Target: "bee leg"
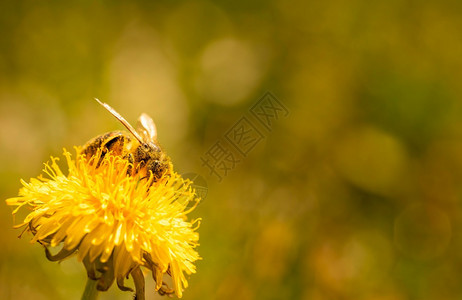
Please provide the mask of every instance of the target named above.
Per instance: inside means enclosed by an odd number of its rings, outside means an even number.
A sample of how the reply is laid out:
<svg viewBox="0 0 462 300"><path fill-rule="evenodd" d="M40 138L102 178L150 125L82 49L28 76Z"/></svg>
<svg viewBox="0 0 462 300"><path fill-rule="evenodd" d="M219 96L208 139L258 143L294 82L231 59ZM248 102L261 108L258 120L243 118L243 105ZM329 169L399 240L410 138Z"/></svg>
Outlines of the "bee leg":
<svg viewBox="0 0 462 300"><path fill-rule="evenodd" d="M97 154L98 150L101 149L101 154L98 161L96 167L99 167L103 159L108 152L112 151L116 154L121 154L121 149L123 149L124 144L124 140L123 136L121 132L110 132L103 135L97 137L92 140L85 145L81 153L85 155L87 159L89 159Z"/></svg>
<svg viewBox="0 0 462 300"><path fill-rule="evenodd" d="M149 171L151 171L154 178L154 182L157 182L162 176L165 171L165 169L159 161L155 160L149 160L146 166L148 174L149 177Z"/></svg>
<svg viewBox="0 0 462 300"><path fill-rule="evenodd" d="M87 143L83 148L81 152L81 154L84 154L87 159L89 159L96 154L98 150L101 146L103 143L105 139L105 136L99 136L95 138Z"/></svg>
<svg viewBox="0 0 462 300"><path fill-rule="evenodd" d="M115 136L109 139L101 148L101 155L98 162L96 167L98 168L100 165L106 154L110 151L111 151L113 155L121 155L123 150L122 150L124 146L124 137L120 135L119 136Z"/></svg>
<svg viewBox="0 0 462 300"><path fill-rule="evenodd" d="M133 168L134 162L134 157L132 153L128 153L124 158L128 160L129 164L127 170L127 175L132 175Z"/></svg>
<svg viewBox="0 0 462 300"><path fill-rule="evenodd" d="M106 141L108 142L106 142L104 145L106 152L111 151L114 153L112 154L120 155L122 154L122 150L124 146L124 137L122 136L116 136Z"/></svg>

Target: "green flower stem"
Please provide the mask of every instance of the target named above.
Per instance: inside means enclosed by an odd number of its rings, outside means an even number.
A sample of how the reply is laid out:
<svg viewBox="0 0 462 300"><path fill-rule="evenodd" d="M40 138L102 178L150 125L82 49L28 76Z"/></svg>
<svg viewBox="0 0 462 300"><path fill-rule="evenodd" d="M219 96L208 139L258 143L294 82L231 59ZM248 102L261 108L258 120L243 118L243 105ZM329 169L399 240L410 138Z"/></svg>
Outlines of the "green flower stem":
<svg viewBox="0 0 462 300"><path fill-rule="evenodd" d="M82 296L81 300L96 300L98 297L97 282L96 280L92 280L89 278L87 278L87 280L84 292Z"/></svg>

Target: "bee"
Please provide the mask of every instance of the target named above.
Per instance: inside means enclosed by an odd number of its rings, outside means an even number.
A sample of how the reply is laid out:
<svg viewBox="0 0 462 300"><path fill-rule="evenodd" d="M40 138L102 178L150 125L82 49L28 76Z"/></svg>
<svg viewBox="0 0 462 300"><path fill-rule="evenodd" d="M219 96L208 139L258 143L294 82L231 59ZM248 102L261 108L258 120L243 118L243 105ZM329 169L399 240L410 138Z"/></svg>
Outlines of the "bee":
<svg viewBox="0 0 462 300"><path fill-rule="evenodd" d="M101 153L98 164L100 164L105 155L110 151L115 155L120 155L130 163L127 171L127 175L141 175L142 178L148 178L152 172L154 183L167 174L167 177L172 172L171 167L170 159L162 149L157 140L157 129L151 117L144 113L142 113L138 120L137 129L130 125L120 114L107 104L95 98L95 100L107 110L125 126L130 133L122 131L113 131L97 136L85 144L81 152L88 159L97 154L99 149Z"/></svg>

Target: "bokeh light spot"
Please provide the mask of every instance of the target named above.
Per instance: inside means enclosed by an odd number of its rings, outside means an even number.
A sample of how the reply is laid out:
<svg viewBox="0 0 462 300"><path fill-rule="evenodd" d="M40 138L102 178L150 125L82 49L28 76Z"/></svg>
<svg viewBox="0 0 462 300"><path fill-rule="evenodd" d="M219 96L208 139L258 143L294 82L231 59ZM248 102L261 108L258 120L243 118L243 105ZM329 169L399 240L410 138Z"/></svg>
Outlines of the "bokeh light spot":
<svg viewBox="0 0 462 300"><path fill-rule="evenodd" d="M394 240L397 247L401 252L412 258L426 260L442 255L448 247L452 233L451 223L448 215L436 207L422 204L416 204L408 207L399 215L395 221L394 228Z"/></svg>
<svg viewBox="0 0 462 300"><path fill-rule="evenodd" d="M405 149L398 139L384 132L372 127L364 127L347 133L340 141L336 150L336 165L341 174L350 182L367 191L385 195L392 194L398 187L406 171L407 165L407 155Z"/></svg>

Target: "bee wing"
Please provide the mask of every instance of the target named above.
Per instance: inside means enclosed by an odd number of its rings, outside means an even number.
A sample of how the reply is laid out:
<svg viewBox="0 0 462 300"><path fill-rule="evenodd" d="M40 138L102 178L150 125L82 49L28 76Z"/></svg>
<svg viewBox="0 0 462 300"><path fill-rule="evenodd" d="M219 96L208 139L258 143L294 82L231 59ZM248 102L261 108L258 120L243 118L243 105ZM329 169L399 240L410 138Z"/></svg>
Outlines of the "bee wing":
<svg viewBox="0 0 462 300"><path fill-rule="evenodd" d="M144 113L139 117L138 121L137 130L145 142L155 142L157 139L157 131L156 126L154 122L151 117L150 118L147 114Z"/></svg>
<svg viewBox="0 0 462 300"><path fill-rule="evenodd" d="M108 104L104 103L102 103L99 99L95 98L95 100L105 108L115 117L128 129L139 142L143 143L143 140L136 130L116 111L110 106Z"/></svg>

